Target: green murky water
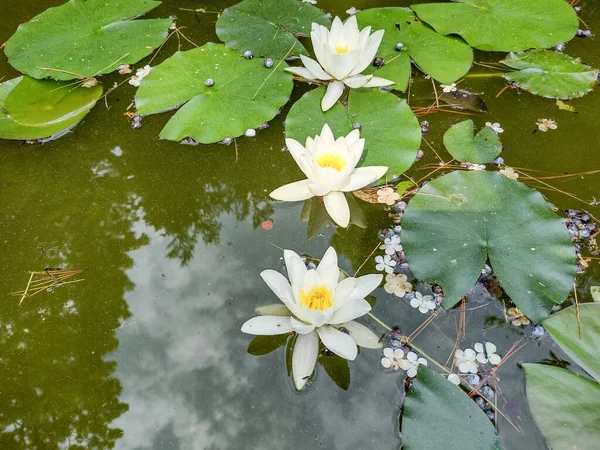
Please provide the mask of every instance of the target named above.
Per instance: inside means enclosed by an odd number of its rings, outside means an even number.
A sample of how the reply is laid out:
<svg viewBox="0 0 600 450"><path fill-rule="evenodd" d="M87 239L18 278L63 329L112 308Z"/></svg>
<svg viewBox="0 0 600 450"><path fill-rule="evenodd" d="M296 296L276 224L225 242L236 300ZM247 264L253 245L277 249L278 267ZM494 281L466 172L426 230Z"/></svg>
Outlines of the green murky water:
<svg viewBox="0 0 600 450"><path fill-rule="evenodd" d="M344 270L355 271L379 241L373 230L392 225L382 208L362 204L370 230L353 227L347 230L324 229L316 238L307 241L307 224L299 220L302 204L274 204L267 196L272 189L297 178L299 172L284 148L282 115L256 137L237 139L237 155L233 145L186 146L159 140L157 134L170 115L146 117L140 130L133 130L124 113L133 100L134 88L125 84L91 112L75 130L59 140L38 146L0 140L0 293L0 449L88 447L134 449L230 449L399 448L400 375L380 369L380 351L366 350L351 365L351 388L340 391L320 368L308 391L296 395L287 379L283 349L258 358L245 353L251 338L238 330L256 306L276 300L258 275L264 268L282 268L280 247L320 256L331 243L337 248ZM502 123L505 160L509 165L556 173L572 173L599 168L598 90L572 103L578 114L558 110L553 101L510 90L495 98L504 85L499 77L468 77L459 86L482 95L490 112L473 118L479 128L487 121ZM497 423L505 448L545 448L531 420L524 398L524 375L516 363L567 358L546 336L539 341L532 340L498 371L499 406L522 434L501 417ZM501 302L488 300L484 291L470 297L470 305L484 305L469 312L465 342L480 341L482 328L503 354L524 333L504 322ZM179 8L223 9L236 1L209 3L167 0L150 16L176 15L187 36L198 44L217 40L214 31L215 14L195 14ZM82 282L34 296L17 308L18 299L6 294L26 287L27 271L59 266L88 269ZM455 342L458 313L445 312L415 342L438 360L445 363ZM63 0L3 0L0 4L0 42L4 42L22 22ZM374 314L409 334L424 318L405 302L378 289ZM600 177L551 180L551 184L586 200L600 197ZM600 50L594 39L575 39L567 45L567 52L595 67L600 66ZM427 141L440 153L443 132L463 116L432 113ZM359 9L403 2L322 1L317 5L339 16L351 5ZM411 106L431 104L432 85L419 77L411 92ZM600 282L598 263L579 279L578 294L584 300L589 300L589 287ZM600 30L600 5L584 0L582 17L594 31ZM560 208L582 208L581 201L544 190L547 199ZM554 118L558 123L557 131L532 133L538 118ZM417 178L427 173L422 165L438 161L425 144L425 158L409 172ZM1 55L0 79L10 79L17 75ZM178 49L174 39L166 45L154 65ZM101 78L106 87L121 79L113 75ZM272 219L275 228L265 232L259 224ZM361 272L376 271L370 260ZM600 207L586 208L599 218ZM383 332L374 321L372 329ZM489 61L501 55L487 55Z"/></svg>

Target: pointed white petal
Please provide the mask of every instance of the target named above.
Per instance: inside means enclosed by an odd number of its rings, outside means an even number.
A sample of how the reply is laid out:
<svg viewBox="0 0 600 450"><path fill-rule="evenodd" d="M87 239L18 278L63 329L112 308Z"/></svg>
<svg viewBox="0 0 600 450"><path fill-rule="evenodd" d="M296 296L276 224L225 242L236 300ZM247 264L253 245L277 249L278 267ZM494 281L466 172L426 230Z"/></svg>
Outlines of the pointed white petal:
<svg viewBox="0 0 600 450"><path fill-rule="evenodd" d="M323 343L328 349L339 356L348 360L355 360L357 353L357 348L354 339L350 336L330 326L323 326L316 329Z"/></svg>
<svg viewBox="0 0 600 450"><path fill-rule="evenodd" d="M321 104L322 110L326 111L333 107L338 100L342 96L344 89L344 84L340 81L333 81L328 84L326 93L323 98Z"/></svg>
<svg viewBox="0 0 600 450"><path fill-rule="evenodd" d="M319 272L320 280L320 284L326 286L332 293L338 284L339 277L340 275L340 271L337 265L333 264L328 266L320 271Z"/></svg>
<svg viewBox="0 0 600 450"><path fill-rule="evenodd" d="M289 279L293 288L298 286L299 288L303 286L304 278L307 271L306 265L298 254L291 250L284 250L284 259Z"/></svg>
<svg viewBox="0 0 600 450"><path fill-rule="evenodd" d="M314 325L301 321L298 320L291 316L290 321L291 325L294 331L298 333L299 335L303 335L307 334L311 332L315 329Z"/></svg>
<svg viewBox="0 0 600 450"><path fill-rule="evenodd" d="M298 165L300 165L299 160L301 155L304 155L308 153L307 149L301 144L297 141L293 139L287 138L285 141L288 149L290 153Z"/></svg>
<svg viewBox="0 0 600 450"><path fill-rule="evenodd" d="M312 59L303 55L299 55L305 67L313 74L317 77L317 79L326 81L332 79L331 75L324 71L320 64Z"/></svg>
<svg viewBox="0 0 600 450"><path fill-rule="evenodd" d="M376 87L388 86L394 84L395 82L393 81L378 77L374 77L363 87L367 88Z"/></svg>
<svg viewBox="0 0 600 450"><path fill-rule="evenodd" d="M372 79L373 75L364 75L359 74L347 77L343 81L348 87L353 88L359 88L363 87Z"/></svg>
<svg viewBox="0 0 600 450"><path fill-rule="evenodd" d="M351 298L355 298L362 299L378 288L381 283L383 279L383 275L379 274L370 274L356 278L356 286L354 290L351 295Z"/></svg>
<svg viewBox="0 0 600 450"><path fill-rule="evenodd" d="M318 197L322 197L328 194L332 190L327 186L315 183L309 183L309 188L314 195Z"/></svg>
<svg viewBox="0 0 600 450"><path fill-rule="evenodd" d="M360 73L368 67L372 62L376 55L380 45L382 39L384 34L384 30L378 30L369 36L366 45L362 49L359 60L352 70L351 75Z"/></svg>
<svg viewBox="0 0 600 450"><path fill-rule="evenodd" d="M327 143L331 143L335 142L335 139L333 133L331 129L327 123L325 123L322 128L320 134L317 136L320 138L319 141L324 141Z"/></svg>
<svg viewBox="0 0 600 450"><path fill-rule="evenodd" d="M383 176L387 171L389 167L381 166L371 166L367 167L356 168L352 174L351 173L349 183L341 189L344 192L351 192L369 185Z"/></svg>
<svg viewBox="0 0 600 450"><path fill-rule="evenodd" d="M356 286L356 278L352 277L348 277L341 281L337 286L334 295L334 304L336 305L336 309L345 303L350 297Z"/></svg>
<svg viewBox="0 0 600 450"><path fill-rule="evenodd" d="M294 347L292 357L292 370L294 383L297 390L299 391L303 389L314 370L317 359L319 347L319 338L316 332L314 331L304 335L298 335Z"/></svg>
<svg viewBox="0 0 600 450"><path fill-rule="evenodd" d="M318 266L316 270L320 273L329 266L332 265L338 266L338 261L337 254L334 248L330 246L325 253Z"/></svg>
<svg viewBox="0 0 600 450"><path fill-rule="evenodd" d="M351 321L346 323L342 324L350 333L350 335L354 340L358 346L365 348L372 348L370 349L382 348L383 346L381 342L379 342L379 336L365 326L355 321Z"/></svg>
<svg viewBox="0 0 600 450"><path fill-rule="evenodd" d="M255 310L258 314L264 316L268 315L273 316L288 316L288 317L292 315L291 311L284 305L280 303L275 304L265 305L257 308Z"/></svg>
<svg viewBox="0 0 600 450"><path fill-rule="evenodd" d="M349 147L359 141L360 137L360 130L356 129L354 129L345 137L346 141L346 145Z"/></svg>
<svg viewBox="0 0 600 450"><path fill-rule="evenodd" d="M258 316L247 321L242 325L241 330L242 332L255 335L275 335L284 334L293 331L290 321L290 317L282 316Z"/></svg>
<svg viewBox="0 0 600 450"><path fill-rule="evenodd" d="M260 274L264 281L277 296L292 313L297 316L301 315L300 309L295 300L291 286L288 280L280 273L274 270L267 269Z"/></svg>
<svg viewBox="0 0 600 450"><path fill-rule="evenodd" d="M335 324L341 324L353 320L366 314L371 310L371 306L366 300L362 299L354 299L346 302L338 309L334 313L330 319L328 323Z"/></svg>
<svg viewBox="0 0 600 450"><path fill-rule="evenodd" d="M286 201L296 201L305 200L314 197L313 192L309 188L309 180L302 180L300 181L294 182L280 187L270 193L271 197L277 200Z"/></svg>
<svg viewBox="0 0 600 450"><path fill-rule="evenodd" d="M350 217L350 210L346 199L343 193L335 191L329 193L323 197L326 210L332 219L340 226L345 228L349 225Z"/></svg>
<svg viewBox="0 0 600 450"><path fill-rule="evenodd" d="M316 80L318 79L315 74L314 74L309 70L307 68L298 66L300 67L288 67L284 70L300 77L311 80Z"/></svg>

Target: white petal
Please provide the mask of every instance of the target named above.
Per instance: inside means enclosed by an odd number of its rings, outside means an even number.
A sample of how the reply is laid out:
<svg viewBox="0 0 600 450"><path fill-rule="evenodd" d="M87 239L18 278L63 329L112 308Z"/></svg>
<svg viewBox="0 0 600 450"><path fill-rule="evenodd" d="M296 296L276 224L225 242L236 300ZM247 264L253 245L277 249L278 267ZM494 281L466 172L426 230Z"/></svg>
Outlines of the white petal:
<svg viewBox="0 0 600 450"><path fill-rule="evenodd" d="M410 353L409 351L406 357L407 360L414 363L415 362L416 362L418 358L416 353L411 351Z"/></svg>
<svg viewBox="0 0 600 450"><path fill-rule="evenodd" d="M393 354L394 358L395 358L398 360L402 359L404 355L404 351L401 349L394 349Z"/></svg>
<svg viewBox="0 0 600 450"><path fill-rule="evenodd" d="M420 307L420 301L415 297L413 297L410 301L410 303L411 307L416 308Z"/></svg>
<svg viewBox="0 0 600 450"><path fill-rule="evenodd" d="M473 359L476 355L475 351L473 349L467 348L469 349L464 350L464 354L466 358L471 359Z"/></svg>
<svg viewBox="0 0 600 450"><path fill-rule="evenodd" d="M335 290L334 297L334 304L338 307L345 303L351 296L356 286L356 278L352 277L347 277L338 284Z"/></svg>
<svg viewBox="0 0 600 450"><path fill-rule="evenodd" d="M417 367L412 366L407 372L408 377L413 378L417 375Z"/></svg>
<svg viewBox="0 0 600 450"><path fill-rule="evenodd" d="M386 369L391 367L392 362L387 358L382 358L381 361L381 365Z"/></svg>
<svg viewBox="0 0 600 450"><path fill-rule="evenodd" d="M500 355L496 354L492 354L490 355L489 356L489 362L493 365L497 365L500 363L501 359Z"/></svg>
<svg viewBox="0 0 600 450"><path fill-rule="evenodd" d="M354 129L345 137L347 146L351 146L355 143L359 141L360 137L360 130L356 129Z"/></svg>
<svg viewBox="0 0 600 450"><path fill-rule="evenodd" d="M475 342L473 349L474 347L475 352L480 353L484 352L483 351L483 347L482 343L477 342L476 344Z"/></svg>
<svg viewBox="0 0 600 450"><path fill-rule="evenodd" d="M363 87L367 88L378 87L388 86L394 84L395 82L390 80L379 77L374 77Z"/></svg>
<svg viewBox="0 0 600 450"><path fill-rule="evenodd" d="M461 373L469 373L470 371L470 365L465 362L462 362L458 364L458 368Z"/></svg>
<svg viewBox="0 0 600 450"><path fill-rule="evenodd" d="M291 286L288 280L280 273L274 270L268 269L260 273L260 275L268 286L294 315L298 316L301 311L294 298Z"/></svg>
<svg viewBox="0 0 600 450"><path fill-rule="evenodd" d="M324 345L331 351L341 357L350 360L355 360L357 353L357 348L354 339L350 336L330 326L323 326L316 329Z"/></svg>
<svg viewBox="0 0 600 450"><path fill-rule="evenodd" d="M319 264L316 271L320 274L330 265L335 265L337 268L338 262L337 254L334 248L330 246L325 253Z"/></svg>
<svg viewBox="0 0 600 450"><path fill-rule="evenodd" d="M309 188L309 180L302 180L296 182L290 183L279 188L271 192L270 195L273 199L284 201L296 201L305 200L314 197L313 192Z"/></svg>
<svg viewBox="0 0 600 450"><path fill-rule="evenodd" d="M391 359L393 356L394 352L392 348L386 347L383 351L384 356Z"/></svg>
<svg viewBox="0 0 600 450"><path fill-rule="evenodd" d="M242 332L255 335L275 335L284 334L293 331L290 321L290 317L282 316L258 316L247 321L242 325L241 330Z"/></svg>
<svg viewBox="0 0 600 450"><path fill-rule="evenodd" d="M329 323L334 324L341 324L353 320L366 314L371 310L371 306L366 300L362 299L354 299L346 302L338 309L334 312L329 321Z"/></svg>
<svg viewBox="0 0 600 450"><path fill-rule="evenodd" d="M452 383L456 385L460 385L461 381L459 376L456 374L452 373L448 375L448 380Z"/></svg>
<svg viewBox="0 0 600 450"><path fill-rule="evenodd" d="M317 359L319 347L319 339L317 334L315 331L305 335L298 335L294 347L292 357L292 370L294 382L296 389L300 391L305 385L314 370Z"/></svg>
<svg viewBox="0 0 600 450"><path fill-rule="evenodd" d="M314 183L309 183L309 188L314 195L315 196L319 197L323 197L329 193L331 192L331 191L330 187Z"/></svg>
<svg viewBox="0 0 600 450"><path fill-rule="evenodd" d="M319 138L327 143L331 143L335 142L335 139L333 133L331 129L327 123L325 123L322 128L320 133L318 136Z"/></svg>
<svg viewBox="0 0 600 450"><path fill-rule="evenodd" d="M349 225L350 217L350 210L346 199L343 193L335 191L337 192L331 192L323 197L326 210L332 219L340 226L345 228Z"/></svg>
<svg viewBox="0 0 600 450"><path fill-rule="evenodd" d="M324 71L320 64L312 59L303 55L299 55L305 67L318 79L327 81L332 79L331 75Z"/></svg>
<svg viewBox="0 0 600 450"><path fill-rule="evenodd" d="M323 98L321 104L322 109L324 112L328 110L333 107L338 100L342 95L344 91L344 84L340 81L333 81L328 84L326 93Z"/></svg>
<svg viewBox="0 0 600 450"><path fill-rule="evenodd" d="M280 303L275 304L265 305L257 308L255 310L257 313L263 316L269 315L272 316L291 316L292 314L290 310L284 305Z"/></svg>
<svg viewBox="0 0 600 450"><path fill-rule="evenodd" d="M289 279L292 285L292 289L297 286L302 287L304 282L304 278L307 271L306 266L301 258L298 254L291 250L284 250L284 259Z"/></svg>
<svg viewBox="0 0 600 450"><path fill-rule="evenodd" d="M383 346L381 342L379 342L379 336L377 335L367 327L359 323L354 321L350 321L342 325L350 332L350 335L354 340L358 346L365 348L373 348L371 349L380 348Z"/></svg>
<svg viewBox="0 0 600 450"><path fill-rule="evenodd" d="M290 316L290 323L292 327L295 332L301 335L307 334L311 332L315 329L314 325L304 322L298 320L292 316L291 318Z"/></svg>
<svg viewBox="0 0 600 450"><path fill-rule="evenodd" d="M364 187L372 183L382 177L388 171L388 167L382 166L368 166L357 168L350 176L350 182L345 187L341 189L344 192L350 192Z"/></svg>
<svg viewBox="0 0 600 450"><path fill-rule="evenodd" d="M338 284L340 274L340 270L336 264L332 264L323 268L318 272L320 280L320 284L326 286L329 290L333 292Z"/></svg>
<svg viewBox="0 0 600 450"><path fill-rule="evenodd" d="M357 74L361 72L367 68L372 62L376 55L382 39L384 34L384 30L378 30L371 34L368 38L366 46L362 48L360 58L350 74L352 75Z"/></svg>
<svg viewBox="0 0 600 450"><path fill-rule="evenodd" d="M383 275L379 274L370 274L356 278L356 286L354 290L351 295L352 298L357 298L362 299L371 293L378 288L381 283L383 279Z"/></svg>
<svg viewBox="0 0 600 450"><path fill-rule="evenodd" d="M485 346L486 348L487 353L490 354L496 353L497 348L494 344L490 342L486 342Z"/></svg>
<svg viewBox="0 0 600 450"><path fill-rule="evenodd" d="M347 76L343 81L345 85L351 88L360 88L365 86L371 79L374 75L366 75L359 74L348 77Z"/></svg>
<svg viewBox="0 0 600 450"><path fill-rule="evenodd" d="M309 80L315 80L317 79L316 75L311 72L310 70L304 67L288 67L284 70L293 74Z"/></svg>
<svg viewBox="0 0 600 450"><path fill-rule="evenodd" d="M288 137L285 141L288 149L290 153L298 165L300 166L300 156L308 153L307 149L301 144L297 141Z"/></svg>

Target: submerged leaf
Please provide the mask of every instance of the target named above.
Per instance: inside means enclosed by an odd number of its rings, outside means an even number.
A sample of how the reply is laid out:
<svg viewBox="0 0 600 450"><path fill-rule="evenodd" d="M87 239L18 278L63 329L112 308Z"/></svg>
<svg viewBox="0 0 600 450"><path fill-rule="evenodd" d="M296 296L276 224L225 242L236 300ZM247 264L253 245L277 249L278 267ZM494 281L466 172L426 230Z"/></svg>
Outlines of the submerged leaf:
<svg viewBox="0 0 600 450"><path fill-rule="evenodd" d="M349 388L351 379L349 366L347 360L336 355L326 356L320 353L318 361L322 366L327 374L338 387L346 391Z"/></svg>
<svg viewBox="0 0 600 450"><path fill-rule="evenodd" d="M590 91L597 84L598 70L591 68L575 58L557 52L544 50L539 51L533 50L520 54L510 53L501 63L519 71L505 73L501 76L511 82L517 82L520 88L539 96L551 98L567 99L581 97Z"/></svg>
<svg viewBox="0 0 600 450"><path fill-rule="evenodd" d="M25 140L41 139L52 136L73 126L84 117L95 104L102 94L102 86L96 86L88 89L79 87L74 89L72 84L45 80L37 80L24 76L0 83L0 138L6 139Z"/></svg>
<svg viewBox="0 0 600 450"><path fill-rule="evenodd" d="M209 43L199 48L177 53L153 69L143 80L135 98L138 115L154 114L182 106L172 117L160 133L161 138L178 141L189 137L200 143L214 143L229 137L242 136L249 128L256 128L273 118L288 100L293 87L293 78L280 67L266 68L262 61L245 59L222 44ZM213 83L206 83L209 78Z"/></svg>
<svg viewBox="0 0 600 450"><path fill-rule="evenodd" d="M420 19L432 26L437 32L444 35L457 34L461 36L474 48L486 51L520 51L532 48L548 48L570 40L575 36L579 23L573 7L563 0L459 0L452 3L424 3L411 6Z"/></svg>
<svg viewBox="0 0 600 450"><path fill-rule="evenodd" d="M416 379L412 387L407 393L403 408L402 421L402 433L403 449L410 450L418 450L445 449L450 450L481 449L499 449L499 440L492 424L485 414L465 392L442 376L423 365L419 365Z"/></svg>
<svg viewBox="0 0 600 450"><path fill-rule="evenodd" d="M561 368L538 364L523 364L526 376L526 393L530 411L549 448L554 450L587 449L597 448L600 437L600 385L577 374Z"/></svg>
<svg viewBox="0 0 600 450"><path fill-rule="evenodd" d="M96 0L76 1L72 0L60 6L50 8L19 27L16 33L6 42L5 52L10 64L18 70L35 78L50 77L61 80L68 80L80 77L90 77L115 71L119 65L135 63L148 55L163 42L172 23L172 19L129 20L144 14L158 6L161 2L146 0Z"/></svg>
<svg viewBox="0 0 600 450"><path fill-rule="evenodd" d="M488 258L505 291L526 316L536 322L543 320L555 304L563 303L570 291L576 271L575 251L563 220L554 213L541 194L517 181L509 179L497 172L476 172L456 171L435 179L422 187L409 204L402 221L402 241L407 260L416 278L442 285L445 294L444 308L450 308L472 289L481 274L481 269Z"/></svg>
<svg viewBox="0 0 600 450"><path fill-rule="evenodd" d="M248 346L247 351L250 354L256 356L266 355L267 354L286 344L289 336L288 334L281 334L283 335L261 336L257 336L252 340Z"/></svg>
<svg viewBox="0 0 600 450"><path fill-rule="evenodd" d="M225 9L217 21L216 26L216 34L228 47L243 53L249 50L256 56L268 57L281 59L289 52L288 56L307 55L308 53L302 44L297 40L298 35L309 36L313 22L329 27L330 21L325 13L313 5L295 0L246 0L231 7Z"/></svg>
<svg viewBox="0 0 600 450"><path fill-rule="evenodd" d="M487 126L483 128L474 136L474 122L470 119L453 125L445 132L443 139L444 145L453 158L461 162L467 162L482 164L492 162L502 150L502 145L499 137L493 129Z"/></svg>
<svg viewBox="0 0 600 450"><path fill-rule="evenodd" d="M418 19L413 11L407 8L388 7L368 9L355 14L360 28L371 26L373 30L384 29L385 33L377 54L384 59L384 66L376 70L376 75L396 82L394 88L400 90L406 90L410 76L410 63L411 57L417 66L424 72L440 82L449 84L454 82L466 74L470 69L473 59L472 49L461 39L456 37L442 36ZM400 43L404 46L398 51L396 47Z"/></svg>
<svg viewBox="0 0 600 450"><path fill-rule="evenodd" d="M293 105L286 120L285 130L288 138L292 138L304 144L307 137L313 137L321 132L323 125L327 122L336 137L347 135L352 129L352 125L360 126L360 136L365 139L365 149L359 166L381 165L390 167L387 177L392 178L398 176L408 169L414 161L421 141L421 129L417 119L406 102L391 94L372 89L352 89L349 95L347 108L340 102L325 113L321 110L320 101L324 94L324 88L317 88L307 93Z"/></svg>

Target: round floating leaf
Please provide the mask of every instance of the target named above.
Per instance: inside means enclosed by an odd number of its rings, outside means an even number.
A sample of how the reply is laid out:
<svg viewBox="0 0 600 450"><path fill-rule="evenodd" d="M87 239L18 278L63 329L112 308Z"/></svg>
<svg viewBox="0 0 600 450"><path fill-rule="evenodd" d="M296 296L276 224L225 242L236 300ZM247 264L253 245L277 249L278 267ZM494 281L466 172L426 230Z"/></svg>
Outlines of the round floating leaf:
<svg viewBox="0 0 600 450"><path fill-rule="evenodd" d="M563 220L553 213L541 194L517 181L506 178L498 172L455 171L427 183L410 202L402 221L402 240L408 263L417 278L440 284L445 292L444 308L450 308L471 290L481 274L481 269L488 258L505 291L527 317L536 322L543 320L555 304L562 303L567 297L572 287L576 269L575 251Z"/></svg>
<svg viewBox="0 0 600 450"><path fill-rule="evenodd" d="M458 161L465 162L467 161L472 163L483 164L491 162L502 150L502 145L499 137L493 129L489 127L485 127L474 136L474 125L472 120L468 120L452 125L445 133L443 139L444 145L453 158Z"/></svg>
<svg viewBox="0 0 600 450"><path fill-rule="evenodd" d="M16 33L6 42L5 52L10 64L18 70L35 78L50 77L61 80L68 80L80 77L89 77L114 71L119 64L134 64L148 55L163 42L173 19L129 20L147 12L158 6L161 2L145 0L71 0L63 5L48 9L25 24L20 25Z"/></svg>
<svg viewBox="0 0 600 450"><path fill-rule="evenodd" d="M526 376L526 390L529 407L535 422L544 437L547 445L554 450L589 449L597 448L600 441L600 385L588 379L562 368L537 364L523 364Z"/></svg>
<svg viewBox="0 0 600 450"><path fill-rule="evenodd" d="M343 390L348 390L351 380L351 376L349 366L347 360L336 355L328 356L322 354L318 356L318 361L322 366L327 374L337 386Z"/></svg>
<svg viewBox="0 0 600 450"><path fill-rule="evenodd" d="M138 114L145 115L162 112L183 105L168 122L160 133L161 138L178 141L189 137L201 143L212 143L220 141L226 137L236 137L244 134L247 129L257 127L273 118L288 100L293 87L293 77L282 69L285 64L267 69L261 60L248 60L221 44L209 43L199 48L177 53L153 69L143 80L137 92L135 100ZM206 79L212 79L215 84L209 87L205 84Z"/></svg>
<svg viewBox="0 0 600 450"><path fill-rule="evenodd" d="M329 27L330 21L326 13L308 3L303 3L296 0L246 0L224 10L216 24L216 34L228 47L243 53L248 50L252 51L255 56L260 56L281 59L287 56L308 54L303 45L298 41L297 36L309 36L313 22Z"/></svg>
<svg viewBox="0 0 600 450"><path fill-rule="evenodd" d="M410 76L410 59L412 58L417 66L427 74L440 82L449 84L454 82L466 74L470 69L473 59L473 51L462 39L455 37L442 36L418 19L413 11L407 8L401 8L390 7L368 9L355 14L360 28L371 26L373 30L384 29L385 33L377 55L384 59L385 65L376 71L376 75L395 81L394 89L406 90ZM404 47L401 51L396 50L397 43L402 43Z"/></svg>
<svg viewBox="0 0 600 450"><path fill-rule="evenodd" d="M522 89L543 97L566 99L581 97L590 91L597 84L598 70L591 68L575 58L557 52L544 50L539 51L533 50L520 54L511 53L501 62L510 67L519 70L514 72L504 73L503 77L511 82L517 82Z"/></svg>
<svg viewBox="0 0 600 450"><path fill-rule="evenodd" d="M304 144L307 138L320 134L323 124L328 123L336 137L347 135L352 129L352 123L361 124L361 137L365 139L365 149L360 166L382 165L389 167L388 178L399 176L410 167L415 160L421 139L421 129L417 119L406 102L392 94L382 92L376 89L352 89L349 95L347 108L340 102L325 113L321 110L320 102L325 92L325 88L318 88L308 92L292 106L286 120L285 130L287 136Z"/></svg>
<svg viewBox="0 0 600 450"><path fill-rule="evenodd" d="M403 450L422 450L441 449L453 450L478 449L499 449L499 441L493 425L482 410L472 401L465 392L442 376L425 366L420 365L418 369L417 377L411 389L407 392L402 415L402 432Z"/></svg>
<svg viewBox="0 0 600 450"><path fill-rule="evenodd" d="M102 94L102 86L96 86L88 89L80 87L74 88L72 83L65 83L43 80L36 80L25 76L13 79L0 84L0 138L20 140L40 139L52 136L73 126L84 117L95 104Z"/></svg>
<svg viewBox="0 0 600 450"><path fill-rule="evenodd" d="M579 304L579 316L582 336L579 340L579 330L577 314L577 310L574 306L565 309L547 318L543 324L556 343L579 365L583 368L598 381L600 381L600 360L597 355L600 348L600 304L596 303Z"/></svg>
<svg viewBox="0 0 600 450"><path fill-rule="evenodd" d="M532 48L548 48L571 39L575 36L579 22L573 7L563 0L459 0L453 3L425 3L411 6L420 19L432 26L437 32L444 35L457 34L461 36L474 48L486 51L520 51Z"/></svg>
<svg viewBox="0 0 600 450"><path fill-rule="evenodd" d="M252 340L248 346L247 351L250 354L256 356L260 356L268 354L287 343L288 337L287 333L282 335L264 336L257 336Z"/></svg>

